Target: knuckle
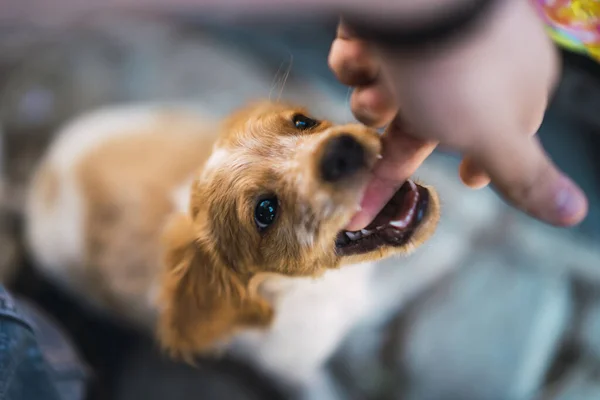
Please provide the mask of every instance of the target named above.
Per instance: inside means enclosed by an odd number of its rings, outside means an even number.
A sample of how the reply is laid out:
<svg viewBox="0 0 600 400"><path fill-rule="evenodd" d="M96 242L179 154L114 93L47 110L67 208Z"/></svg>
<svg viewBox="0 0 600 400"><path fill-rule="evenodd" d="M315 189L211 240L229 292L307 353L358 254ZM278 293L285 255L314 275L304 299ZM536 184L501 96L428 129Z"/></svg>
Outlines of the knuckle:
<svg viewBox="0 0 600 400"><path fill-rule="evenodd" d="M361 90L355 90L352 94L350 102L351 109L353 114L357 120L364 124L368 126L375 127L381 127L387 124L389 121L386 115L373 111L366 105L361 100Z"/></svg>
<svg viewBox="0 0 600 400"><path fill-rule="evenodd" d="M355 86L359 86L368 84L376 78L377 70L376 66L364 45L354 41L349 41L336 39L332 45L328 58L328 63L329 67L340 81L346 85Z"/></svg>
<svg viewBox="0 0 600 400"><path fill-rule="evenodd" d="M346 57L346 62L350 65L352 65L360 69L367 69L370 65L372 60L372 56L368 48L365 44L355 41L351 42L348 42L348 46L346 48L347 51L345 55Z"/></svg>

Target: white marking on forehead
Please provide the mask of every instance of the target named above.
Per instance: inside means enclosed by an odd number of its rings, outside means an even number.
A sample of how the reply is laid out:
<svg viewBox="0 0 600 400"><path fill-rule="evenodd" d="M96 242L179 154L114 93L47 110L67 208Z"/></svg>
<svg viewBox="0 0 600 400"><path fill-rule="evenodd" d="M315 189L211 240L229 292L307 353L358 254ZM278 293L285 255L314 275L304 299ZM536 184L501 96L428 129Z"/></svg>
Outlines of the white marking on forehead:
<svg viewBox="0 0 600 400"><path fill-rule="evenodd" d="M297 161L292 155L298 145L299 137L295 136L282 136L277 142L277 146L270 148L265 148L265 143L256 137L245 137L238 141L234 148L219 148L215 149L207 161L205 165L202 177L207 178L210 173L218 169L227 168L235 169L240 168L255 162L266 161L270 161L273 168L279 170L297 166ZM265 158L257 154L259 150L263 153L267 153ZM292 152L281 151L289 148Z"/></svg>
<svg viewBox="0 0 600 400"><path fill-rule="evenodd" d="M191 189L194 179L193 177L187 180L181 185L176 188L171 194L171 198L174 204L176 211L187 213L189 210L191 198Z"/></svg>
<svg viewBox="0 0 600 400"><path fill-rule="evenodd" d="M248 137L244 137L237 142L236 148L235 152L243 152L247 151L251 154L260 149L261 151L270 153L274 156L281 156L288 153L281 152L284 149L289 149L293 151L298 147L299 137L297 136L280 136L276 142L276 146L271 148L266 148L266 142L261 141L259 137L252 136Z"/></svg>
<svg viewBox="0 0 600 400"><path fill-rule="evenodd" d="M205 165L205 170L211 170L216 169L222 166L225 162L230 154L228 150L224 148L216 148L212 153Z"/></svg>
<svg viewBox="0 0 600 400"><path fill-rule="evenodd" d="M234 152L228 149L224 148L215 148L213 152L205 164L200 175L200 180L203 181L210 180L215 172L219 170L225 169L229 169L236 166L231 163L239 161L239 156Z"/></svg>

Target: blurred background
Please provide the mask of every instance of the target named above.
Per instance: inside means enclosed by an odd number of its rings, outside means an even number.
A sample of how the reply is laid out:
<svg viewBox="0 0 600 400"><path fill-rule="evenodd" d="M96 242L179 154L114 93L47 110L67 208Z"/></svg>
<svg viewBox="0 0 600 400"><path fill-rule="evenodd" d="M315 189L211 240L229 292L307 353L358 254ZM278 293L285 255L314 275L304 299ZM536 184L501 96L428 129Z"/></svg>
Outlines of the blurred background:
<svg viewBox="0 0 600 400"><path fill-rule="evenodd" d="M563 54L565 65L561 83L539 135L554 160L583 187L590 199L590 215L581 226L568 230L552 229L510 209L489 189L474 192L463 187L457 177L458 159L451 154L434 154L418 172L417 177L437 186L443 203L442 221L434 239L409 258L385 262L384 272L389 274L389 284L397 287L397 316L374 329L357 327L328 366L339 390L346 399L539 399L600 399L600 158L600 66L580 56ZM169 363L159 355L152 339L117 325L107 318L91 315L65 294L35 274L21 241L23 193L33 168L60 125L81 112L110 104L143 101L182 103L220 117L251 99L277 96L308 105L315 114L339 121L352 120L348 104L349 89L337 83L326 64L336 25L297 23L252 25L221 25L193 14L117 14L95 15L66 28L26 28L5 23L0 25L0 117L1 195L0 270L2 282L48 318L47 331L60 328L41 344L67 399L258 399L285 398L285 392L247 366L228 360L200 363L198 370Z"/></svg>

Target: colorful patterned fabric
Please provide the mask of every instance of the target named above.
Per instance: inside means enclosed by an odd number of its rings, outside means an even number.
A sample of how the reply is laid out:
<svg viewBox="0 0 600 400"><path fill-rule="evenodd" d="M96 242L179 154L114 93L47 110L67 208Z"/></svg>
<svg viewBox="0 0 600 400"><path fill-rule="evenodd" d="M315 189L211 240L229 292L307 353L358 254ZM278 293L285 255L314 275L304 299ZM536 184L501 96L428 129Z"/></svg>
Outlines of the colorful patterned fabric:
<svg viewBox="0 0 600 400"><path fill-rule="evenodd" d="M587 54L598 61L600 61L600 0L533 0L536 7L546 23L549 34L557 44L569 50Z"/></svg>

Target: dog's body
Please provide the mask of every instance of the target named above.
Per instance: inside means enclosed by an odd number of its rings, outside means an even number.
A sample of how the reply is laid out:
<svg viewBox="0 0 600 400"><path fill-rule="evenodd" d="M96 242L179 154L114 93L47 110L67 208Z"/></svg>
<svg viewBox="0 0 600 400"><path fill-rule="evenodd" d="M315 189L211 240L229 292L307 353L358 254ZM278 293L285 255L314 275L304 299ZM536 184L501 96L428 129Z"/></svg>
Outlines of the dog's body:
<svg viewBox="0 0 600 400"><path fill-rule="evenodd" d="M189 203L189 185L194 172L210 155L216 132L210 125L213 121L177 111L132 106L123 108L101 110L77 119L60 132L35 177L27 206L27 238L38 266L53 279L100 309L118 317L147 327L155 322L155 298L158 292L157 279L160 272L159 232L168 215Z"/></svg>
<svg viewBox="0 0 600 400"><path fill-rule="evenodd" d="M350 329L374 307L374 288L371 279L376 260L393 252L409 250L427 239L436 226L438 209L434 192L427 216L401 249L382 245L364 254L337 255L332 241L355 211L370 169L379 151L379 139L374 132L358 125L336 127L322 121L308 134L289 131L286 120L294 120L297 127L306 121L294 119L299 110L269 103L262 103L236 113L222 125L193 113L152 106L130 106L99 111L76 120L61 131L34 178L27 206L27 239L38 266L48 276L101 311L151 331L158 324L159 340L173 355L189 359L195 353L210 350L226 350L253 363L291 385L304 386L310 383ZM313 169L322 169L326 142L342 136L351 136L363 147L364 166L352 171L352 181L339 182L328 176L325 183ZM251 218L246 221L245 197L262 201L264 188L278 195L279 208L272 227L261 226L265 217L253 208L257 230Z"/></svg>

